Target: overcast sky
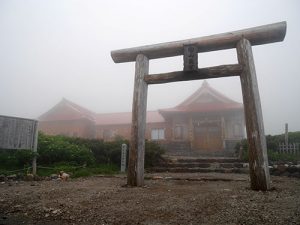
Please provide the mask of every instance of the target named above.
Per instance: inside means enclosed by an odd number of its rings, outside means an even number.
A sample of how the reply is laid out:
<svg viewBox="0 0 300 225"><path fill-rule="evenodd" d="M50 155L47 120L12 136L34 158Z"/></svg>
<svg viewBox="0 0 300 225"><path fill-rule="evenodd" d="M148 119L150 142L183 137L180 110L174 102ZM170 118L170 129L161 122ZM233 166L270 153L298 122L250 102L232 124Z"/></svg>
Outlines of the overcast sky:
<svg viewBox="0 0 300 225"><path fill-rule="evenodd" d="M64 97L97 113L110 112L131 111L134 73L134 63L115 64L110 57L111 50L185 39L215 34L283 21L287 21L287 35L283 42L253 47L266 134L284 133L284 124L289 122L289 131L300 131L300 75L299 71L300 57L300 1L294 0L268 1L254 0L195 1L189 0L179 1L173 0L137 1L119 0L100 1L84 0L79 1L63 0L0 0L0 114L32 118L36 118L56 104ZM200 87L203 81L191 81L149 86L148 111L176 106ZM235 49L216 52L199 54L199 67L213 66L237 62ZM242 102L240 83L239 78L208 79L210 85L236 101ZM180 70L183 66L182 57L150 60L150 73L157 73Z"/></svg>

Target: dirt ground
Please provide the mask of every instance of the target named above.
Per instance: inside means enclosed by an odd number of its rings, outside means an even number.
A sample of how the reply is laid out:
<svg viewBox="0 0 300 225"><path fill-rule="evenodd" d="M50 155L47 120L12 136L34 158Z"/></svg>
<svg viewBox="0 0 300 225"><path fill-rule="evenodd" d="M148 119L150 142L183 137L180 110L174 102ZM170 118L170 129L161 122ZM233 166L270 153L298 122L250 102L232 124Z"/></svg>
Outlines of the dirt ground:
<svg viewBox="0 0 300 225"><path fill-rule="evenodd" d="M295 224L300 225L300 179L281 177L272 177L272 191L264 192L250 191L248 175L238 174L219 174L215 173L174 174L166 173L164 174L147 174L144 187L134 188L125 186L126 180L124 176L110 177L94 177L69 180L68 182L57 181L19 182L5 182L0 184L0 224L33 224L48 225L53 224L57 225L64 224L88 224L107 225L114 224L127 225L190 224L206 224L210 225L223 224L256 224L284 225ZM161 175L154 180L149 178Z"/></svg>

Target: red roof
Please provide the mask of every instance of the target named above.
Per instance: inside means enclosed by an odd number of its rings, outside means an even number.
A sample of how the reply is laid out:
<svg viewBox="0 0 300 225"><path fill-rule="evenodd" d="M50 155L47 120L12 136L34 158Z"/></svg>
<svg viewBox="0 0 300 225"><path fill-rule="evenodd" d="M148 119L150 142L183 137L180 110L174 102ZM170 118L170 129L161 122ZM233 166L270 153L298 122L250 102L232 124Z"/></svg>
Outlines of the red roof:
<svg viewBox="0 0 300 225"><path fill-rule="evenodd" d="M208 85L208 84L205 80L201 87L193 94L180 104L173 108L164 109L157 111L147 111L147 123L161 123L165 122L163 115L171 113L200 112L204 112L225 111L232 110L243 109L243 105L230 99ZM110 125L127 124L131 124L132 116L132 112L110 113L100 114L96 114L72 102L65 99L62 99L60 102L47 112L40 116L39 119L41 121L54 121L86 119L90 120L96 123L96 125Z"/></svg>
<svg viewBox="0 0 300 225"><path fill-rule="evenodd" d="M112 125L127 124L131 124L132 120L132 113L130 112L122 112L120 113L110 113L100 114L96 114L96 125ZM147 114L147 123L162 123L166 121L164 119L158 111L148 111Z"/></svg>
<svg viewBox="0 0 300 225"><path fill-rule="evenodd" d="M53 121L72 120L76 120L85 118L86 119L93 121L95 120L95 113L92 112L70 101L63 98L60 102L48 111L39 117L39 121Z"/></svg>
<svg viewBox="0 0 300 225"><path fill-rule="evenodd" d="M158 110L162 113L193 112L204 112L225 111L239 109L243 109L243 104L236 102L222 94L216 90L209 86L209 85L205 80L201 87L193 94L184 101L175 107L166 109Z"/></svg>

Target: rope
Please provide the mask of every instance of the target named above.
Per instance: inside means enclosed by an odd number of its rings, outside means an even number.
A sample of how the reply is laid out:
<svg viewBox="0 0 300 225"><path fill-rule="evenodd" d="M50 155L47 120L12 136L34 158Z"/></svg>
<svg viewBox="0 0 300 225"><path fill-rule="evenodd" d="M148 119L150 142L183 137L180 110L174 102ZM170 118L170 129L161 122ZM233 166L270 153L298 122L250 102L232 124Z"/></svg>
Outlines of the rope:
<svg viewBox="0 0 300 225"><path fill-rule="evenodd" d="M37 166L37 168L46 169L51 169L49 170L53 169L51 170L57 170L58 168L49 167ZM72 167L72 169L84 168L87 166L83 165L82 166Z"/></svg>
<svg viewBox="0 0 300 225"><path fill-rule="evenodd" d="M22 171L28 170L27 171L30 169L32 169L32 167L27 167L25 168L16 170L8 171L4 170L6 171L3 171L3 173L7 173L8 174L17 172ZM59 168L48 167L38 166L36 167L42 169L56 170ZM71 169L75 169L84 168L87 166L83 165L81 166L74 167Z"/></svg>
<svg viewBox="0 0 300 225"><path fill-rule="evenodd" d="M19 170L5 171L5 173L12 173L22 171L27 170L33 167L26 167L28 168L19 169Z"/></svg>

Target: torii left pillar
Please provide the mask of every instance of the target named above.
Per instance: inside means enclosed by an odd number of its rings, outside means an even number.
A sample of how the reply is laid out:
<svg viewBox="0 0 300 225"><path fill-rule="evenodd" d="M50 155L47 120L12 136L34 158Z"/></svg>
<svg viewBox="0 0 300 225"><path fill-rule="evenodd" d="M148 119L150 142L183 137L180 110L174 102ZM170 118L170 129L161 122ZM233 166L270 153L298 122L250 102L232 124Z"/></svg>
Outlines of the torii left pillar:
<svg viewBox="0 0 300 225"><path fill-rule="evenodd" d="M133 95L132 116L131 141L130 145L128 169L127 184L133 186L144 186L144 166L145 144L145 137L146 119L147 97L148 84L144 80L144 76L149 74L149 59L145 55L139 54L136 58L135 72L134 91Z"/></svg>

